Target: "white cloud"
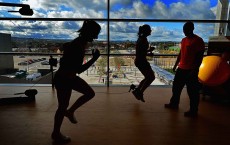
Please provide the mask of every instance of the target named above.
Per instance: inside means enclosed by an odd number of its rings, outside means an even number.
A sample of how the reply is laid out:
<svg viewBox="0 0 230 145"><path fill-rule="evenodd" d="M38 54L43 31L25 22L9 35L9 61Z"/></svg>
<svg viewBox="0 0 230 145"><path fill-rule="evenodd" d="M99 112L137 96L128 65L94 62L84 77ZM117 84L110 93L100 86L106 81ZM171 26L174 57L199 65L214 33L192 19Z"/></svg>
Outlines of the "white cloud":
<svg viewBox="0 0 230 145"><path fill-rule="evenodd" d="M110 11L110 18L139 18L146 19L144 18L157 19L215 19L215 15L216 7L210 8L210 0L190 0L190 3L186 4L181 1L172 3L169 5L164 4L161 0L156 0L152 6L147 5L140 0L110 0L111 4L110 5L112 9L114 6L118 6L115 11ZM29 4L34 11L34 15L31 17L40 18L106 18L107 0L38 0L21 0L22 3ZM66 37L76 37L77 35L76 31L82 26L82 22L45 21L30 22L28 21L15 21L14 23L5 21L0 23L1 27L5 29L12 29L19 32L13 32L16 34L22 33L22 31L26 32L28 35L38 33L38 32L45 36L51 33L55 38L55 35L62 35ZM120 22L112 23L111 21L110 31L112 39L123 40L135 40L138 28L138 27L144 23L131 22L129 23ZM153 35L149 37L153 40L164 40L168 39L179 40L184 36L181 30L178 31L178 27L171 26L171 28L162 23L162 26L154 26L154 23L151 23L153 31ZM198 32L202 32L202 36L207 37L211 34L213 25L200 25ZM99 38L102 39L106 39L107 37L106 31L107 29L106 23L100 23L102 26L102 31ZM211 33L207 33L208 30ZM18 16L20 14L15 14Z"/></svg>
<svg viewBox="0 0 230 145"><path fill-rule="evenodd" d="M63 11L63 9L60 9L60 6L65 6L66 8L70 8L70 9L74 11L72 12L84 14L83 13L89 14L93 11L95 13L105 11L107 7L106 0L80 0L82 1L74 0L36 0L38 1L30 0L22 0L22 3L28 4L30 5L32 9L36 10L41 11L41 10L46 12L53 11ZM86 12L84 9L90 10L90 12ZM73 16L69 17L72 18L73 18ZM100 16L102 15L98 15L96 16Z"/></svg>
<svg viewBox="0 0 230 145"><path fill-rule="evenodd" d="M213 7L212 6L211 10L215 16L216 17L217 6Z"/></svg>
<svg viewBox="0 0 230 145"><path fill-rule="evenodd" d="M210 7L210 1L208 0L191 0L189 4L186 4L182 2L179 2L173 3L168 6L161 1L159 0L155 1L154 5L151 7L145 4L139 0L133 2L132 7L127 8L123 8L117 11L111 12L111 17L116 18L143 18L164 19L214 19L215 17L214 13Z"/></svg>

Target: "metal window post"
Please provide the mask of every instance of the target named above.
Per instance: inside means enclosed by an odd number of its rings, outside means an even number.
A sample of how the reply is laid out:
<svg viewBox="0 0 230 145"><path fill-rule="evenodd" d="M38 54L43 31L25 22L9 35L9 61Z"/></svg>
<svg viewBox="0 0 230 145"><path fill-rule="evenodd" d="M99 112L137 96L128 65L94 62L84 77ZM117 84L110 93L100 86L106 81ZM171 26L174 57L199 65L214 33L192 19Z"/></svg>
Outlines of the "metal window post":
<svg viewBox="0 0 230 145"><path fill-rule="evenodd" d="M110 65L109 67L110 60L109 62L110 54L110 27L109 29L110 23L110 0L108 0L107 3L107 87L109 87L109 80L110 82L109 77L109 69Z"/></svg>

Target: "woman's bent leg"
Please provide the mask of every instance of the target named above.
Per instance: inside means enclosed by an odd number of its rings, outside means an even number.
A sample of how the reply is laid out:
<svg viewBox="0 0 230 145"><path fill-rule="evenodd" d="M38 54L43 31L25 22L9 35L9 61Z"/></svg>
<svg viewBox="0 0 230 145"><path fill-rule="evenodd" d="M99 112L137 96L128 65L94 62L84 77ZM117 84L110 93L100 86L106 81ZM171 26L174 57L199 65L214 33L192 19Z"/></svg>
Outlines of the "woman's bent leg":
<svg viewBox="0 0 230 145"><path fill-rule="evenodd" d="M140 87L140 91L143 92L146 90L155 79L155 75L153 70L152 70L150 66L149 67L141 71L145 78L144 79L142 83L141 82L142 85Z"/></svg>
<svg viewBox="0 0 230 145"><path fill-rule="evenodd" d="M89 84L79 77L76 77L75 84L73 88L74 90L79 92L83 94L82 96L78 98L76 102L68 109L68 111L73 113L76 110L81 106L87 102L95 96L95 92L94 91L89 85Z"/></svg>

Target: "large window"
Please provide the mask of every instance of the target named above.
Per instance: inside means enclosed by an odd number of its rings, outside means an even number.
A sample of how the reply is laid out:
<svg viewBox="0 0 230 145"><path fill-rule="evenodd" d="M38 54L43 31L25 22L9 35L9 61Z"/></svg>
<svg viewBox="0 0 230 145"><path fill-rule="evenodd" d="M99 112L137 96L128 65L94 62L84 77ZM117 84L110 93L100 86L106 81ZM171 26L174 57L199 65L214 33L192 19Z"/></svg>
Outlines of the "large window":
<svg viewBox="0 0 230 145"><path fill-rule="evenodd" d="M96 47L101 51L101 57L90 69L79 75L92 85L129 85L132 83L139 83L143 77L134 64L135 52L135 42L137 39L137 33L140 26L144 24L150 24L152 31L152 35L148 37L151 46L155 46L154 57L147 57L158 79L152 85L168 85L172 83L173 73L171 70L180 47L180 41L184 36L182 29L183 25L186 20L192 20L195 24L195 33L202 37L207 44L210 36L215 35L215 24L223 25L228 24L220 18L216 21L218 8L217 9L218 0L185 0L187 1L177 0L172 1L164 0L149 1L141 0L134 1L120 0L106 0L94 1L88 0L80 1L68 0L60 2L54 0L38 1L28 0L20 2L30 5L34 12L34 16L21 16L18 12L11 13L7 11L18 10L18 7L8 7L0 6L0 42L1 46L0 51L0 76L0 83L44 83L51 84L49 60L51 56L59 60L62 55L59 50L63 43L70 41L78 36L77 30L81 27L84 19L94 19L101 25L102 29L98 39L89 46L84 62L88 61L91 57L91 49ZM42 75L32 81L26 77L39 72ZM58 69L58 65L53 67L54 72ZM17 75L22 73L22 77ZM12 2L8 0L4 2Z"/></svg>

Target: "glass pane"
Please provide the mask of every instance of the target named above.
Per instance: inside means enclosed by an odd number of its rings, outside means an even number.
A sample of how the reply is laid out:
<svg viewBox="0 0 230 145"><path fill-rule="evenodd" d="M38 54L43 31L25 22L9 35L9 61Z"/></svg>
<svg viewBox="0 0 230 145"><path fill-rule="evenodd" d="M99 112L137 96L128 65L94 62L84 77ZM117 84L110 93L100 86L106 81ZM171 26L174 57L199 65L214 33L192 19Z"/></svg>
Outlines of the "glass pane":
<svg viewBox="0 0 230 145"><path fill-rule="evenodd" d="M1 83L26 83L30 84L34 83L43 84L51 84L51 77L46 75L50 72L50 67L49 62L50 54L54 54L53 57L58 61L62 55L60 49L63 44L72 40L79 36L77 30L79 30L83 23L82 21L26 21L21 20L15 21L10 21L6 20L0 22L0 27L1 31L0 36L0 45L1 43L0 53L9 53L6 55L1 54L0 62L7 62L0 64L0 75L8 76L8 79L0 80ZM98 22L102 28L100 33L98 39L88 45L89 46L86 52L86 56L85 61L91 57L92 53L92 49L96 48L100 50L101 54L103 55L107 54L108 43L107 42L107 26L105 22ZM37 79L32 81L25 78L27 76L35 73L41 73L41 79ZM23 76L15 77L15 74L19 71L24 71ZM54 67L54 71L58 69L59 63ZM89 82L90 83L95 84L94 80ZM8 54L13 52L18 55ZM107 60L104 69L106 69L107 65ZM39 54L43 54L40 57Z"/></svg>
<svg viewBox="0 0 230 145"><path fill-rule="evenodd" d="M124 19L134 18L147 19L188 19L209 20L215 20L216 18L216 9L218 0L207 0L203 1L193 0L148 0L130 1L122 0L124 1L115 0L111 0L110 5L111 9L110 16L111 18ZM228 4L222 4L227 7L226 8L228 9Z"/></svg>
<svg viewBox="0 0 230 145"><path fill-rule="evenodd" d="M2 34L1 39L9 37L9 44L6 45L11 45L12 49L7 49L8 52L14 51L17 52L31 52L52 53L56 53L63 43L70 41L76 38L79 34L77 31L82 27L83 21L20 21L22 20L14 21L10 21L6 20L0 22L0 30ZM101 27L101 31L97 39L91 44L89 44L89 49L100 47L101 53L106 55L107 51L107 27L106 22L98 22ZM3 52L3 47L1 48L0 52ZM5 41L2 39L0 41L3 42ZM91 55L91 51L88 51L89 52ZM8 36L6 37L2 35Z"/></svg>
<svg viewBox="0 0 230 145"><path fill-rule="evenodd" d="M110 84L113 85L129 85L133 84L137 85L145 78L134 64L134 58L129 56L119 57L115 56L117 57L110 57ZM155 73L156 78L152 83L151 85L172 85L172 80L173 82L174 75L172 72L168 72L168 70L171 70L175 62L176 57L155 57L153 58L148 58L153 70Z"/></svg>
<svg viewBox="0 0 230 145"><path fill-rule="evenodd" d="M155 47L155 54L178 54L177 50L181 47L179 46L181 41L185 36L183 32L183 27L184 23L174 22L141 22L111 22L110 27L110 34L111 54L135 54L134 49L135 51L135 45L136 41L138 38L137 34L139 30L139 27L145 24L151 25L150 26L152 31L150 36L147 37L148 41L149 41L150 45ZM215 23L194 23L195 28L194 33L202 37L205 42L208 43L210 35L211 36L216 36L219 34L215 34L215 28L218 24L219 23L213 24Z"/></svg>
<svg viewBox="0 0 230 145"><path fill-rule="evenodd" d="M28 41L32 39L41 39L45 40L46 39L47 41L51 39L64 40L71 40L77 37L78 36L78 32L77 31L82 27L83 21L37 21L33 20L29 21L24 21L20 20L16 21L10 21L6 20L0 22L0 29L1 33L5 33L10 34L13 39L20 38L26 38L29 40ZM106 22L98 22L101 26L102 28L98 40L103 40L103 41L107 39L107 32L106 34L107 27L105 23Z"/></svg>
<svg viewBox="0 0 230 145"><path fill-rule="evenodd" d="M1 62L3 61L8 63L1 63L0 66L0 83L7 84L35 84L52 84L52 74L53 76L59 67L59 62L61 55L56 55L52 57L57 60L57 65L53 66L53 74L52 73L49 63L50 56L44 55L40 56L30 55L0 55ZM105 56L101 56L89 69L78 75L90 84L95 85L106 85L107 81L107 57ZM93 57L91 55L87 55L84 60L84 64L85 63L91 59Z"/></svg>
<svg viewBox="0 0 230 145"><path fill-rule="evenodd" d="M61 0L63 1L51 0L41 1L27 0L22 3L17 2L17 3L13 0L5 0L4 2L18 4L26 4L30 6L30 7L33 11L33 15L31 16L26 16L22 15L21 16L19 12L7 12L10 11L19 11L21 7L7 6L2 6L2 2L0 8L0 16L3 17L25 17L46 18L106 18L107 16L107 0L94 1L90 0L83 0L79 1L75 0Z"/></svg>

